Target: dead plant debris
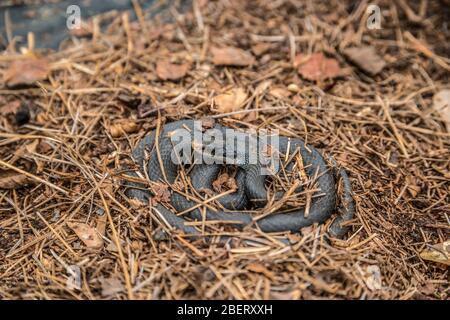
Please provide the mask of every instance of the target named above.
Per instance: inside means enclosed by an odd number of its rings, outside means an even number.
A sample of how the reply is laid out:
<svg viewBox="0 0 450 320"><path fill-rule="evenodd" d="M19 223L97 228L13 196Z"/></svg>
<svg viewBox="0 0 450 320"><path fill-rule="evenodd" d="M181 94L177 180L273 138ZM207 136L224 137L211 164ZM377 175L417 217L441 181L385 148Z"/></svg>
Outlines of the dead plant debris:
<svg viewBox="0 0 450 320"><path fill-rule="evenodd" d="M5 106L0 123L0 298L5 299L404 299L450 299L448 257L450 222L450 136L446 105L450 64L448 57L448 25L441 1L397 2L377 0L383 14L381 30L367 29L365 1L272 1L202 0L186 10L174 5L151 20L143 9L141 19L132 22L119 12L111 13L107 27L94 29L91 38L83 37L66 42L57 52L42 52L29 44L27 48L8 47L0 56L0 107ZM295 234L264 234L251 228L240 231L221 221L188 221L196 228L214 236L212 242L187 237L167 228L152 203L141 204L124 197L125 170L136 167L129 154L146 133L167 122L189 118L207 118L237 129L273 129L285 136L300 137L333 158L349 172L358 213L349 224L351 230L345 239L326 241L327 224L311 226ZM315 183L305 180L302 163L293 150L281 159L291 159L299 171L268 181L269 196L302 182L303 191L269 203L266 208L255 210L256 217L278 207L286 212L293 207L306 206ZM216 193L200 193L193 190L186 169L180 172L176 185L146 183L147 176L132 177L157 195L152 198L172 210L169 200L174 191L189 195L199 208L217 208ZM33 101L29 122L19 127L11 122L5 110L19 108L18 101ZM82 283L79 287L67 286L68 266L80 268ZM215 240L225 234L232 237L226 246ZM163 230L171 234L164 242L157 236ZM344 52L347 47L355 51L351 59ZM281 241L287 236L289 246Z"/></svg>
<svg viewBox="0 0 450 320"><path fill-rule="evenodd" d="M166 60L161 60L157 62L156 68L156 72L159 78L163 80L178 80L184 77L187 73L189 69L189 65L187 63L181 64L176 64Z"/></svg>
<svg viewBox="0 0 450 320"><path fill-rule="evenodd" d="M29 184L33 184L34 181L24 174L18 173L12 170L0 170L0 189L17 189L25 186Z"/></svg>
<svg viewBox="0 0 450 320"><path fill-rule="evenodd" d="M85 223L71 222L69 222L68 225L76 234L83 242L88 248L98 249L102 247L103 245L103 240L96 228L92 227Z"/></svg>
<svg viewBox="0 0 450 320"><path fill-rule="evenodd" d="M370 46L366 46L362 47L356 47L348 48L344 50L344 54L354 63L360 68L367 73L373 76L377 74L382 71L386 64L386 63L376 52L375 48Z"/></svg>
<svg viewBox="0 0 450 320"><path fill-rule="evenodd" d="M434 95L433 100L433 106L434 108L438 113L441 117L442 121L444 121L448 132L450 133L450 89L446 89L438 92Z"/></svg>
<svg viewBox="0 0 450 320"><path fill-rule="evenodd" d="M318 52L308 56L302 54L298 54L295 58L294 66L296 66L299 74L303 77L308 80L315 81L323 81L327 79L332 79L338 77L343 76L347 74L346 70L340 68L338 61L332 58L326 58L322 52Z"/></svg>
<svg viewBox="0 0 450 320"><path fill-rule="evenodd" d="M10 87L18 85L28 85L47 78L50 71L50 66L48 61L44 58L34 58L32 57L13 61L9 68L4 74L4 82Z"/></svg>
<svg viewBox="0 0 450 320"><path fill-rule="evenodd" d="M252 65L255 61L254 57L248 52L239 48L231 47L226 47L220 48L216 47L212 47L211 50L213 63L216 65L233 66L243 66L243 67L247 66Z"/></svg>
<svg viewBox="0 0 450 320"><path fill-rule="evenodd" d="M234 88L226 92L218 95L214 97L215 111L219 113L227 113L237 111L244 107L244 103L247 99L247 94L244 88ZM238 117L241 115L237 115Z"/></svg>

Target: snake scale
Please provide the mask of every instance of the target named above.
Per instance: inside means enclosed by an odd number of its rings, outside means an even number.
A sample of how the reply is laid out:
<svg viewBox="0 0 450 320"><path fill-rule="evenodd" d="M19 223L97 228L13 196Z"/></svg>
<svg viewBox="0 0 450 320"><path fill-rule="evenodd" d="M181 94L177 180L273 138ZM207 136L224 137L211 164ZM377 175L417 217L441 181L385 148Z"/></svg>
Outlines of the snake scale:
<svg viewBox="0 0 450 320"><path fill-rule="evenodd" d="M313 195L309 210L309 214L305 216L305 208L297 208L294 212L284 213L272 213L256 221L250 213L240 212L247 207L262 207L267 203L265 186L266 176L260 174L260 167L256 165L249 165L245 163L238 166L236 178L237 191L217 199L224 209L216 211L206 208L206 220L232 221L234 227L241 229L249 225L256 226L264 232L280 232L285 231L298 232L302 228L317 223L323 223L336 211L337 216L329 227L328 232L331 237L342 238L350 228L340 224L353 218L355 209L355 204L352 196L350 180L344 169L337 169L335 161L331 160L333 167L329 168L323 157L314 147L307 145L300 139L280 136L277 147L280 154L287 154L298 149L304 164L305 173L309 177L315 177L316 185L321 190ZM180 168L171 158L174 145L170 138L175 130L182 129L188 132L194 132L195 120L181 120L165 124L160 130L160 134L156 138L156 129L151 132L141 140L132 152L132 158L139 166L141 173L145 171L150 181L173 184L177 178ZM212 189L212 183L217 177L222 166L218 164L195 164L189 174L192 185L197 191ZM191 210L197 203L189 199L183 194L172 192L170 202L177 212L187 212L183 215L195 220L203 220L202 211L198 208ZM187 234L197 235L201 233L194 227L185 225L186 220L159 203L154 207L165 220L173 227L182 231ZM127 182L126 196L148 203L152 194L143 184ZM336 181L339 177L342 182L343 190L337 207L337 192ZM213 129L223 132L231 129L219 124L214 124ZM292 170L292 166L286 166L286 170ZM129 173L135 177L137 173Z"/></svg>

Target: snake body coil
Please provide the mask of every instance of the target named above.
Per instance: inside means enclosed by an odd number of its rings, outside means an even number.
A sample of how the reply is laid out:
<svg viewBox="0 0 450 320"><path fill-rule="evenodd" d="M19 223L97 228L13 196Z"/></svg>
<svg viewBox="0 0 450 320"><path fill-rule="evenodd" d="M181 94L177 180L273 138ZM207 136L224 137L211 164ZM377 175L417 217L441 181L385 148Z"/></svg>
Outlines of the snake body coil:
<svg viewBox="0 0 450 320"><path fill-rule="evenodd" d="M255 222L249 213L241 212L227 212L227 209L234 210L242 210L252 201L255 205L255 200L265 200L266 196L266 191L264 187L265 177L261 174L259 165L240 165L236 175L237 192L220 197L218 201L225 209L217 211L206 209L206 220L212 220L233 221L235 227L242 228L253 223L265 232L277 232L286 231L297 232L302 228L317 223L322 223L330 217L335 210L336 204L336 196L335 175L327 166L321 154L311 146L306 146L303 140L295 138L279 137L277 149L282 154L287 154L299 150L303 161L306 174L310 177L316 177L316 182L321 195L314 195L309 210L309 214L305 217L305 209L301 208L289 213L273 213ZM172 133L179 128L194 133L195 120L181 120L163 125L157 140L155 130L142 139L134 150L132 155L134 160L140 167L141 171L146 170L149 180L156 182L166 181L171 184L175 182L179 169L179 165L173 162L171 157L174 146L170 138ZM342 222L352 219L355 211L350 182L344 170L340 169L339 174L343 182L343 194L341 204L337 209L339 215L330 226L329 233L334 237L341 237L348 231L349 227L341 226ZM190 174L192 185L195 190L210 189L221 168L219 164L195 164ZM180 193L173 192L171 196L171 204L179 212L185 212L188 217L195 220L202 220L203 216L199 208L191 210L197 203L188 199ZM184 225L185 220L166 208L161 204L157 204L155 208L171 226L181 230L188 234L199 234L198 230L193 227ZM130 197L146 202L152 194L141 185L134 183L128 183L126 194ZM216 124L214 129L225 133L226 127ZM154 143L158 141L157 149ZM264 205L264 201L258 205Z"/></svg>

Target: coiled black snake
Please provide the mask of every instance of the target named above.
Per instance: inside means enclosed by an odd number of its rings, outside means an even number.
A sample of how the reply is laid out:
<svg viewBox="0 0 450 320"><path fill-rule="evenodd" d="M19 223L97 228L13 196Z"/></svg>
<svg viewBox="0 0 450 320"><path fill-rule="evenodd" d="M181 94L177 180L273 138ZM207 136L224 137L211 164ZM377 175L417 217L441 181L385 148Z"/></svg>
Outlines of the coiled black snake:
<svg viewBox="0 0 450 320"><path fill-rule="evenodd" d="M263 206L267 202L264 184L267 177L260 173L261 166L257 165L240 164L236 175L237 191L227 195L217 200L225 209L217 211L206 209L206 220L233 221L235 227L242 228L251 224L259 228L264 232L277 232L286 231L297 232L302 228L317 223L322 223L330 217L334 211L339 214L327 230L332 237L340 238L348 231L349 227L340 224L353 218L355 206L351 191L350 181L346 173L343 169L330 170L322 156L314 147L305 145L304 140L280 136L278 142L278 152L283 155L299 151L304 164L304 169L308 177L314 177L320 192L319 196L314 195L307 217L303 208L287 213L273 213L255 221L251 214L243 212L231 212L226 209L243 210L251 200L254 205ZM139 166L141 172L146 171L148 177L151 181L158 182L174 183L179 172L179 164L173 162L173 155L174 145L171 139L175 131L180 129L189 133L192 141L194 130L198 129L196 121L192 120L182 120L170 123L161 127L160 134L156 140L156 129L144 137L138 144L132 154L133 159ZM220 170L221 164L195 164L190 174L192 185L196 190L211 189L211 185ZM186 216L194 220L203 220L202 211L198 208L188 211L198 203L188 199L180 193L173 192L171 196L171 205L179 212L186 212ZM161 204L156 204L155 208L171 226L181 230L187 234L200 234L195 227L185 225L185 220ZM147 203L152 194L142 184L127 183L126 195ZM336 208L337 187L335 181L335 176L342 179L343 190L339 206ZM228 128L215 123L211 129L225 133ZM293 170L291 165L285 170ZM229 156L225 150L224 156ZM157 140L159 145L154 146Z"/></svg>

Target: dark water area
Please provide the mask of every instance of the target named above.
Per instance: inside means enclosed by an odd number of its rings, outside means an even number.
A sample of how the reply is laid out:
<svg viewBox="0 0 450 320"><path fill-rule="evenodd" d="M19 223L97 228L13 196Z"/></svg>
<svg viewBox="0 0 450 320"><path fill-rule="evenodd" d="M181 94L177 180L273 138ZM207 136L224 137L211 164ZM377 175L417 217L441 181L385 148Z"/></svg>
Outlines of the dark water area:
<svg viewBox="0 0 450 320"><path fill-rule="evenodd" d="M0 49L4 48L8 42L8 38L5 26L5 20L9 16L11 34L10 36L19 38L18 44L22 45L26 44L28 32L32 31L35 36L36 48L43 48L58 49L61 42L69 36L69 30L67 26L67 21L69 15L67 12L68 7L72 5L77 5L80 9L80 14L82 21L86 21L90 17L113 10L122 11L129 10L130 14L130 19L136 19L131 0L61 0L54 3L4 6L0 7ZM143 10L150 8L154 4L155 0L138 0ZM167 7L171 1L168 1Z"/></svg>

